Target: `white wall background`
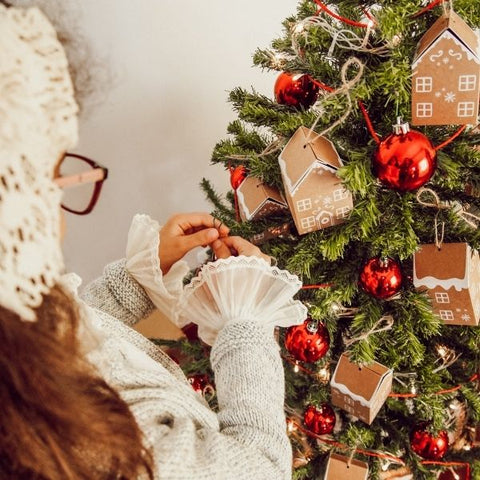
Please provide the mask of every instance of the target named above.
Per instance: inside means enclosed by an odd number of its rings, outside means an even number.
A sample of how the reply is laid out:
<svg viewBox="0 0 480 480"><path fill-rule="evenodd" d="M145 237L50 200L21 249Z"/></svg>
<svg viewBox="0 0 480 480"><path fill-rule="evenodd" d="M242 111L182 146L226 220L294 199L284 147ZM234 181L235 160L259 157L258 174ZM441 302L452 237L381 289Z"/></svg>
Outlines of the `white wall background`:
<svg viewBox="0 0 480 480"><path fill-rule="evenodd" d="M80 274L87 281L100 274L105 263L124 256L126 237L131 218L137 212L147 213L161 222L174 212L211 210L198 184L203 176L208 177L219 191L224 192L229 188L229 175L219 166L210 166L210 156L215 143L225 137L228 122L236 118L227 101L228 91L237 86L251 88L271 97L276 74L252 67L251 57L256 47L268 47L271 41L282 33L281 21L295 12L297 0L205 0L135 0L82 0L83 19L80 23L96 54L106 59L115 80L108 96L83 122L80 133L81 141L77 151L95 159L109 168L110 174L94 213L84 218L67 214L68 230L65 245L67 268Z"/></svg>

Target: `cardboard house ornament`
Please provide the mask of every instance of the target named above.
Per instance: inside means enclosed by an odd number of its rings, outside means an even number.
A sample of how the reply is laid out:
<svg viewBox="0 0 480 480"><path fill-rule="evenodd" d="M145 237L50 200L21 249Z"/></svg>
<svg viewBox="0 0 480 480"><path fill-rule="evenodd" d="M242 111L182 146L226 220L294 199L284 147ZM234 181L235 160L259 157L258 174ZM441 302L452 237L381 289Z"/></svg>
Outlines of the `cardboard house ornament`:
<svg viewBox="0 0 480 480"><path fill-rule="evenodd" d="M331 393L331 403L370 425L380 410L391 391L393 375L393 371L377 362L368 365L360 366L350 361L349 357L347 353L343 353L338 362L334 373L330 383Z"/></svg>
<svg viewBox="0 0 480 480"><path fill-rule="evenodd" d="M473 251L467 243L443 243L439 250L436 245L421 245L420 249L414 254L414 287L419 288L425 288L432 301L433 311L448 325L466 325L475 326L479 324L480 318L480 259L477 251Z"/></svg>
<svg viewBox="0 0 480 480"><path fill-rule="evenodd" d="M328 460L326 468L324 480L368 480L369 469L368 464L354 458L350 458L336 453L331 453Z"/></svg>
<svg viewBox="0 0 480 480"><path fill-rule="evenodd" d="M277 226L269 227L262 232L254 235L249 238L249 241L255 245L261 245L266 242L272 239L277 238L285 238L290 234L292 225L289 223L285 223Z"/></svg>
<svg viewBox="0 0 480 480"><path fill-rule="evenodd" d="M263 183L261 179L253 176L247 176L242 182L236 190L238 201L239 211L242 221L257 220L264 218L270 215L284 211L288 211L288 206L282 194L276 189Z"/></svg>
<svg viewBox="0 0 480 480"><path fill-rule="evenodd" d="M412 125L420 125L477 124L479 98L480 92L480 40L478 36L465 22L460 16L451 9L440 17L424 35L418 44L412 66Z"/></svg>
<svg viewBox="0 0 480 480"><path fill-rule="evenodd" d="M300 235L339 224L345 221L353 207L352 193L345 189L337 175L337 171L343 164L332 142L307 128L301 126L290 139L279 156L279 162L285 189L286 198L298 232Z"/></svg>

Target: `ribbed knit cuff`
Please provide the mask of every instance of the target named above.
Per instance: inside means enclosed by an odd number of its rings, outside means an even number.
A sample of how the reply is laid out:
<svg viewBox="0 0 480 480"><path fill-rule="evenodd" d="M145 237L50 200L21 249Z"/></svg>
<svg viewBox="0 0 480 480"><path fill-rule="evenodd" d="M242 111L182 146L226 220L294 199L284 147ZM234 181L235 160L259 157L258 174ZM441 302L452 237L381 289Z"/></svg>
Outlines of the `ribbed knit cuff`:
<svg viewBox="0 0 480 480"><path fill-rule="evenodd" d="M128 272L125 267L125 259L121 259L106 266L104 270L104 277L108 287L115 299L124 309L128 310L135 319L138 320L146 317L154 311L155 307L143 288L140 285Z"/></svg>

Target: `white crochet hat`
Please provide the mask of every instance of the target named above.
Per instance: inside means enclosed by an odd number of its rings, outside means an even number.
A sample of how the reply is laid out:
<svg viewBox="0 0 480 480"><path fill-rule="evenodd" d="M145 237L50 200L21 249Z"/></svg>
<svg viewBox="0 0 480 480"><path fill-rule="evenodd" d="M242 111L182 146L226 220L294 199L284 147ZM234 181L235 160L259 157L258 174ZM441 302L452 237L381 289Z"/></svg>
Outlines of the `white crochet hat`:
<svg viewBox="0 0 480 480"><path fill-rule="evenodd" d="M75 101L66 56L51 24L37 8L15 8L0 6L0 305L18 314L23 320L35 321L34 308L41 304L42 298L59 279L63 269L63 259L60 246L60 211L61 191L52 181L54 168L63 153L76 145L78 132L77 117L78 108Z"/></svg>

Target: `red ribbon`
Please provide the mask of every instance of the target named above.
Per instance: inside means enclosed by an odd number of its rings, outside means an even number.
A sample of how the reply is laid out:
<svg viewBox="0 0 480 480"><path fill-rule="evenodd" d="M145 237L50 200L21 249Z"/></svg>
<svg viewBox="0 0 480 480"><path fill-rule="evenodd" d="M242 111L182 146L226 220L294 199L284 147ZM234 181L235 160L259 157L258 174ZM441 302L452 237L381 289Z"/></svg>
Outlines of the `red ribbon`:
<svg viewBox="0 0 480 480"><path fill-rule="evenodd" d="M415 18L422 15L423 14L432 9L436 6L449 0L432 0L428 5L416 13L411 16L414 18Z"/></svg>
<svg viewBox="0 0 480 480"><path fill-rule="evenodd" d="M367 28L370 26L367 24L363 23L354 21L341 16L337 14L328 8L322 1L318 0L314 0L315 3L320 7L319 11L322 10L332 17L345 23L349 25L363 28ZM365 12L366 15L371 21L372 19L367 12ZM317 14L319 13L318 11Z"/></svg>
<svg viewBox="0 0 480 480"><path fill-rule="evenodd" d="M470 464L466 462L452 462L430 461L426 460L421 462L424 465L441 465L446 467L453 466L461 466L465 467L466 480L470 480L471 478L471 471Z"/></svg>
<svg viewBox="0 0 480 480"><path fill-rule="evenodd" d="M363 115L369 131L372 136L377 144L381 142L379 138L374 130L371 120L366 109L361 101L358 101L358 103ZM439 145L435 147L436 152L437 151L443 148L449 144L459 136L465 129L467 125L462 125L453 135Z"/></svg>
<svg viewBox="0 0 480 480"><path fill-rule="evenodd" d="M334 285L331 283L323 283L325 284L320 284L304 285L300 288L303 290L314 289L320 289L332 287Z"/></svg>
<svg viewBox="0 0 480 480"><path fill-rule="evenodd" d="M343 450L347 450L351 451L351 447L334 440L331 440L315 433L305 428L292 418L290 418L291 423L302 432L311 437L316 439L321 442ZM405 466L405 462L400 458L392 455L380 453L373 451L356 448L353 450L360 454L373 457L385 459L398 463ZM421 462L424 465L439 465L447 467L452 466L460 466L465 467L467 480L471 480L471 468L469 462L447 462L425 460Z"/></svg>

